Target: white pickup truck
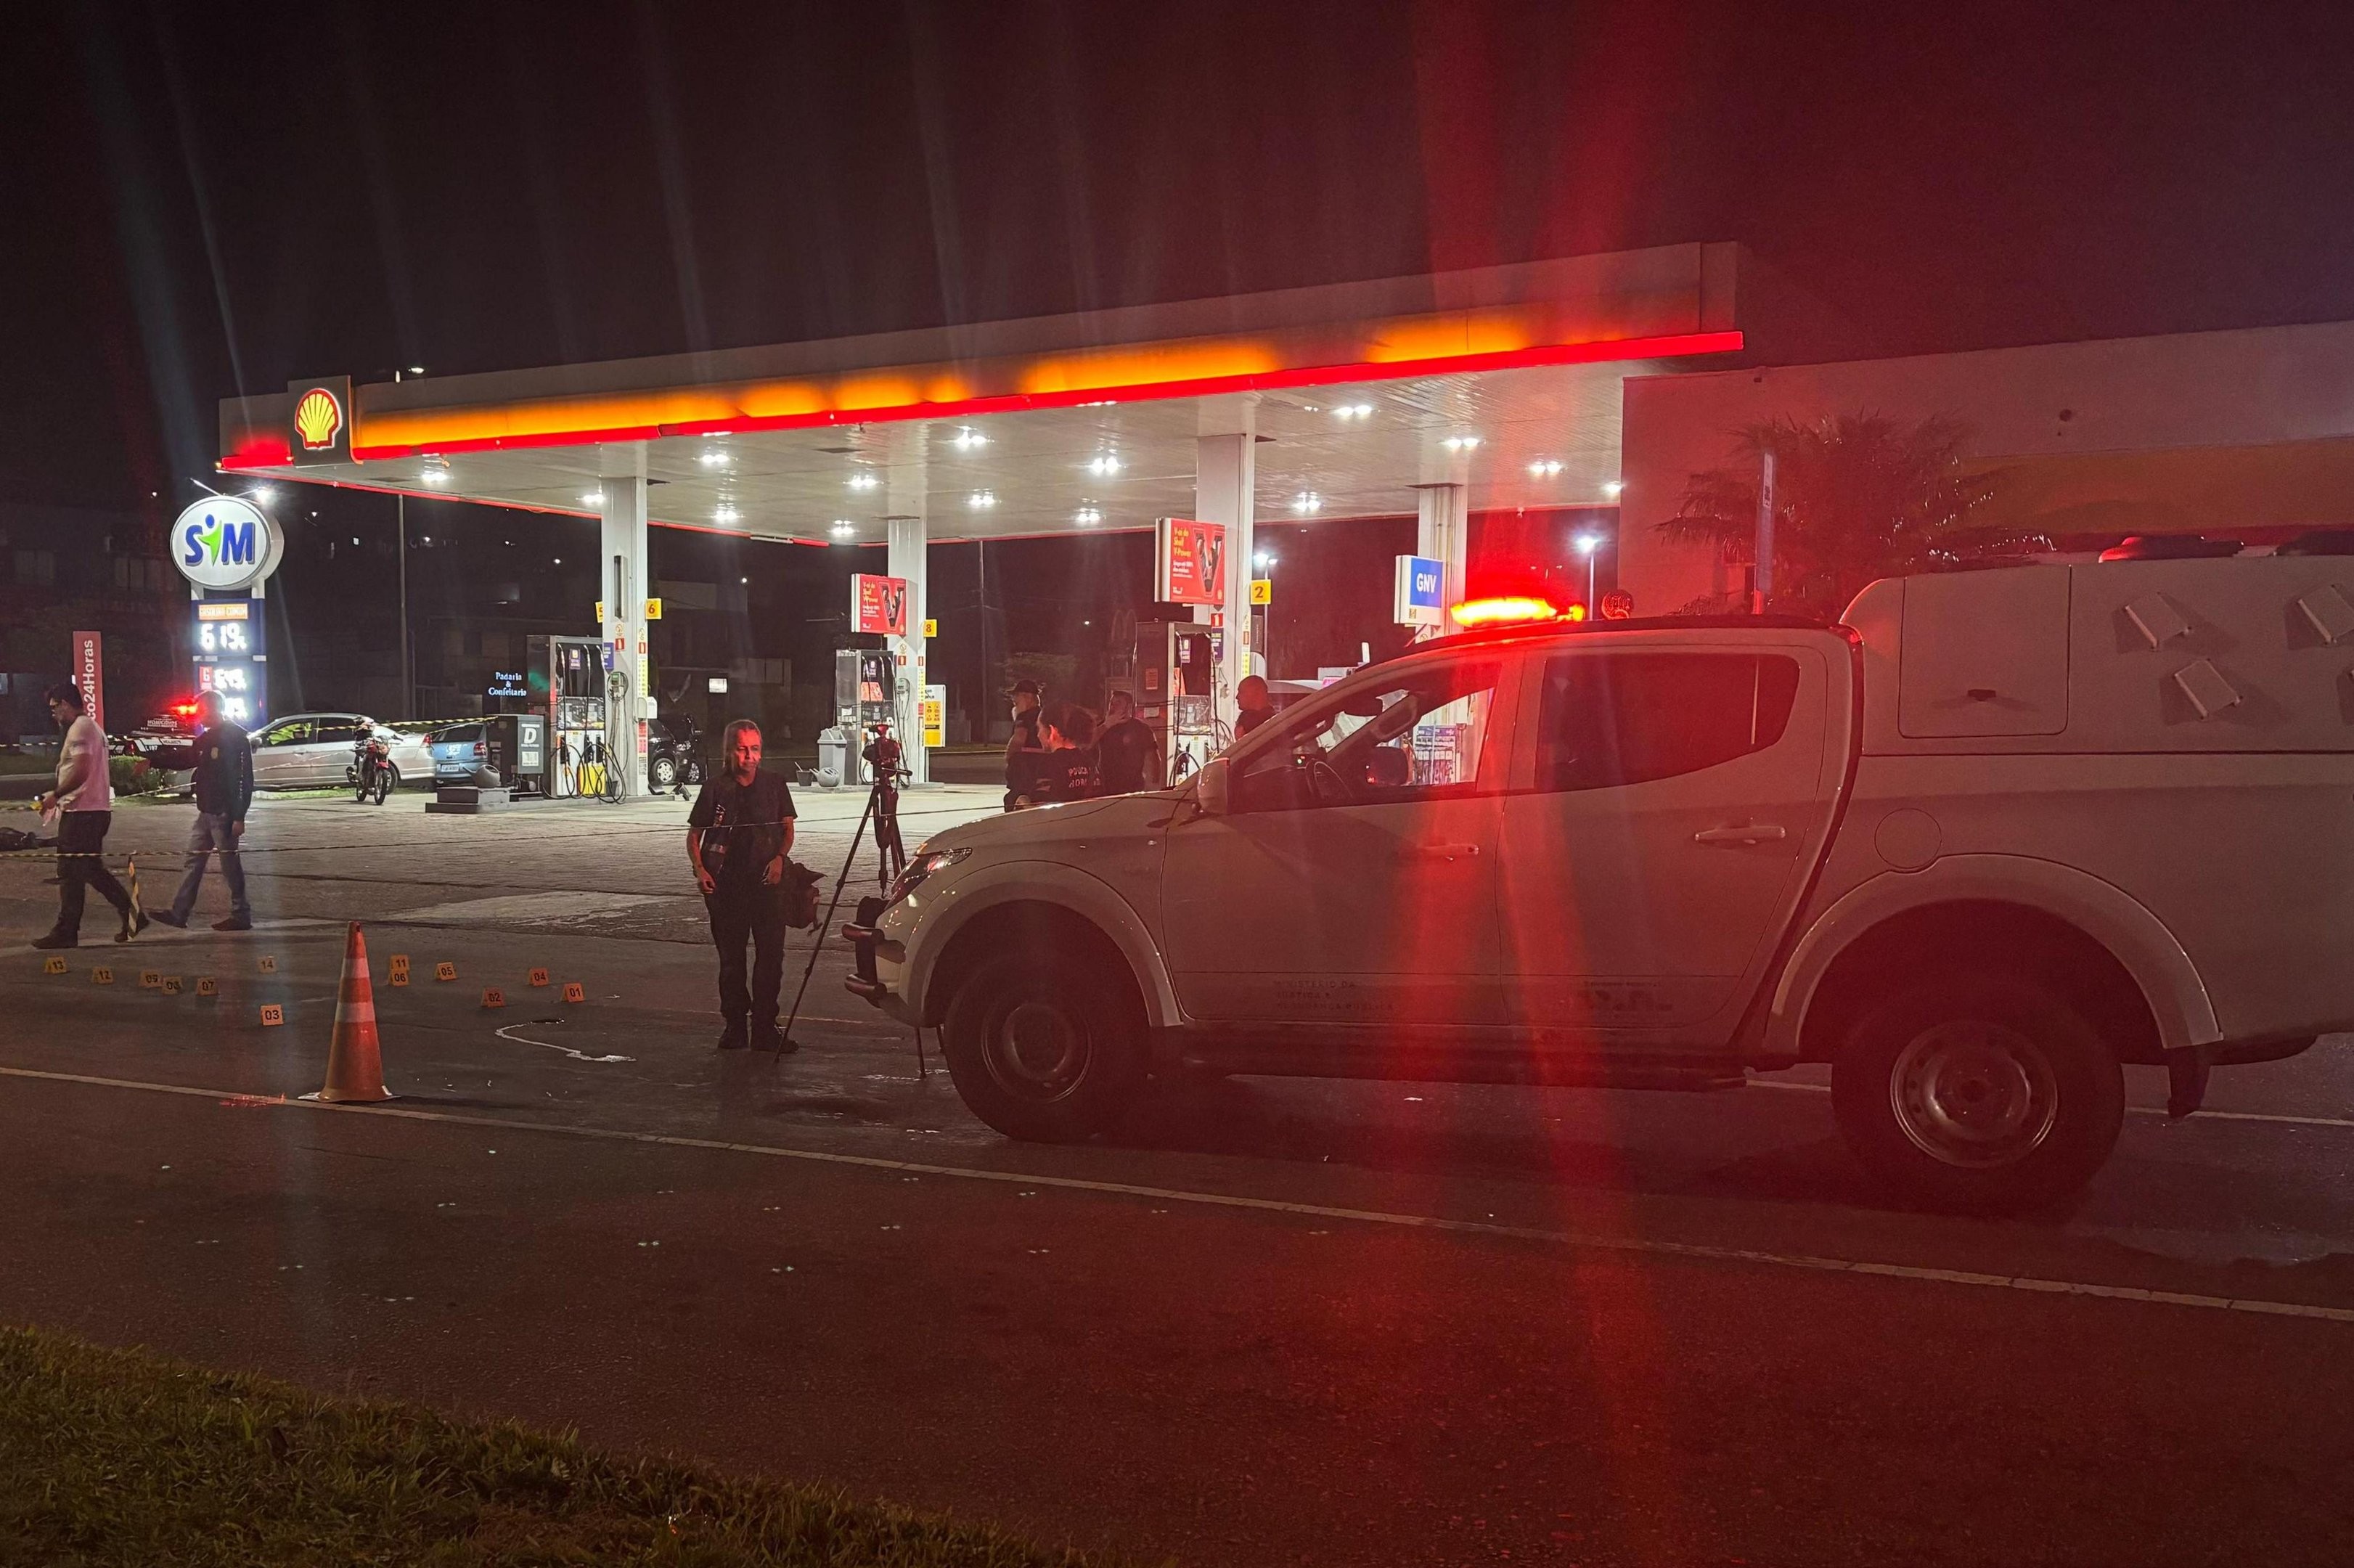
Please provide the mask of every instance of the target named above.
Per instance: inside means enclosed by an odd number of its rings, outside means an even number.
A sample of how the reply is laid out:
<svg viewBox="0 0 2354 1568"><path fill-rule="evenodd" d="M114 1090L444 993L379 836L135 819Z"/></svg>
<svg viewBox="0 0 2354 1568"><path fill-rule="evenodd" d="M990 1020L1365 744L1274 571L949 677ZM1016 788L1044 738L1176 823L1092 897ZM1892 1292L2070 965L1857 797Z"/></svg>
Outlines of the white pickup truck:
<svg viewBox="0 0 2354 1568"><path fill-rule="evenodd" d="M2047 1203L2076 1191L2107 1159L2123 1121L2122 1063L2164 1065L2178 1116L2198 1108L2211 1067L2282 1058L2354 1020L2354 556L2279 556L2039 565L1876 581L1835 628L1767 620L1549 625L1444 638L1364 670L1286 711L1182 788L1033 810L956 828L925 843L888 896L861 907L852 989L902 1020L938 1027L961 1097L986 1123L1018 1139L1072 1139L1107 1130L1153 1081L1196 1072L1701 1088L1805 1063L1830 1064L1837 1125L1861 1161L1921 1202L1988 1212Z"/></svg>

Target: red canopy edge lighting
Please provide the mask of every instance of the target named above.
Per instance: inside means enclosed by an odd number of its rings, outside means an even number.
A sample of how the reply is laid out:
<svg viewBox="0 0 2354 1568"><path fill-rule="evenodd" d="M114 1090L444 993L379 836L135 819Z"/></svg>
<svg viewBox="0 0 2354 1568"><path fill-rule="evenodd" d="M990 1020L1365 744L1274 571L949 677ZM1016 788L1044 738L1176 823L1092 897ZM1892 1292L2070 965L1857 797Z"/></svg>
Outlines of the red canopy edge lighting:
<svg viewBox="0 0 2354 1568"><path fill-rule="evenodd" d="M552 399L553 423L535 429L514 429L500 404L405 411L376 420L400 426L408 440L372 442L365 439L370 413L363 395L354 427L353 459L361 461L466 451L510 450L1012 413L1108 402L1145 401L1256 391L1294 389L1429 376L1728 353L1744 347L1742 333L1723 331L1521 347L1413 358L1294 366L1150 382L1087 382L1048 391L1010 391L956 398L807 408L787 413L668 420L659 418L673 393L655 390L590 398ZM218 466L228 471L283 466L291 461L291 443L283 431L249 429L234 433ZM557 410L577 403L570 418Z"/></svg>

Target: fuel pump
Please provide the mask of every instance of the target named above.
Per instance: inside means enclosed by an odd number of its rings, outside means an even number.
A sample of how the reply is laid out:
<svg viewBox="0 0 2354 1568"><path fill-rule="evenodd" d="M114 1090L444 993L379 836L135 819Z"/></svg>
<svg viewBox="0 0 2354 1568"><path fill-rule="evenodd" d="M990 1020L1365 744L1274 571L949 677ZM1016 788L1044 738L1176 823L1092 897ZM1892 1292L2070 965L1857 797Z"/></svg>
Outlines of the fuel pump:
<svg viewBox="0 0 2354 1568"><path fill-rule="evenodd" d="M871 783L873 771L862 755L874 736L875 726L888 725L896 735L902 726L898 709L896 664L890 650L876 648L837 649L834 726L821 740L820 772L833 771L843 785Z"/></svg>
<svg viewBox="0 0 2354 1568"><path fill-rule="evenodd" d="M599 639L533 634L528 643L532 665L546 672L548 736L546 756L546 793L557 799L600 793L599 775L606 762L608 712L606 662L608 646Z"/></svg>
<svg viewBox="0 0 2354 1568"><path fill-rule="evenodd" d="M1217 631L1193 620L1139 621L1135 624L1125 670L1114 670L1108 683L1111 691L1127 691L1136 701L1138 719L1155 732L1166 778L1173 781L1185 777L1222 748L1226 736L1215 719L1214 683L1218 677Z"/></svg>

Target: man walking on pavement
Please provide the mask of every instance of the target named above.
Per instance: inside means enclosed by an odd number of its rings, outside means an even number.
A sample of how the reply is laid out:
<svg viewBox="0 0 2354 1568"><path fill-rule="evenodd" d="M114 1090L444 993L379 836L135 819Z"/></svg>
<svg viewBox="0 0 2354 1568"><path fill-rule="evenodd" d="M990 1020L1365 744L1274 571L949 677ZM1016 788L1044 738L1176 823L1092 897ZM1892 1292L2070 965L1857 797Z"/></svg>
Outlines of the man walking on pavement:
<svg viewBox="0 0 2354 1568"><path fill-rule="evenodd" d="M126 943L146 927L148 919L100 858L111 817L111 782L104 735L85 712L82 693L70 683L51 686L46 695L52 718L65 732L54 789L42 797L38 806L45 816L53 810L59 812L58 847L61 907L55 928L31 944L37 948L54 949L76 948L88 888L95 887L119 913L122 924L114 940Z"/></svg>
<svg viewBox="0 0 2354 1568"><path fill-rule="evenodd" d="M225 704L217 692L207 690L196 698L205 725L192 747L196 816L189 832L186 873L169 909L153 914L153 920L178 928L186 928L202 884L208 854L217 853L232 906L229 916L213 924L213 930L228 932L250 930L251 917L239 846L254 788L252 746L247 732L225 717Z"/></svg>
<svg viewBox="0 0 2354 1568"><path fill-rule="evenodd" d="M794 840L795 810L783 778L761 771L762 738L758 725L740 719L728 726L722 741L723 773L704 782L689 815L688 854L705 901L713 938L718 950L720 1001L725 1025L718 1049L795 1050L777 1027L786 922L785 858ZM744 948L748 937L755 955L748 992Z"/></svg>

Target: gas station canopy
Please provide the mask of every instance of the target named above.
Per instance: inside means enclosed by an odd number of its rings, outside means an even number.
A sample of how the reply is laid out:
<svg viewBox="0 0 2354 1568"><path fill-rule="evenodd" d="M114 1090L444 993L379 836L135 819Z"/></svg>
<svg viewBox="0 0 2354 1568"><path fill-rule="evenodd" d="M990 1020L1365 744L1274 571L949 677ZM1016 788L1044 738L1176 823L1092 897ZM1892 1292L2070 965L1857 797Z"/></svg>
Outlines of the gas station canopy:
<svg viewBox="0 0 2354 1568"><path fill-rule="evenodd" d="M315 379L220 406L223 471L598 516L601 480L642 479L647 523L778 539L881 544L888 517L922 517L932 540L1109 531L1194 514L1199 438L1237 432L1256 437L1255 512L1267 519L1411 512L1418 486L1458 485L1468 510L1609 503L1618 474L1622 379L1743 346L1734 308L1738 247L1694 244L1447 273L1108 311L692 355L367 384Z"/></svg>

